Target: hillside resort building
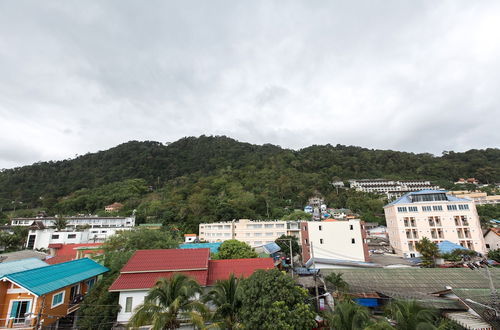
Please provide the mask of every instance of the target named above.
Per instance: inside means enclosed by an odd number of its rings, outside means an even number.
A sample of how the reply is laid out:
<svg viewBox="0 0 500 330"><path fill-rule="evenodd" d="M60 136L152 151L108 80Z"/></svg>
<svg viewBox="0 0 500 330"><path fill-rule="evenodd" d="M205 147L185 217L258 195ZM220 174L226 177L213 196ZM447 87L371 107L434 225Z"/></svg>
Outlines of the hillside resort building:
<svg viewBox="0 0 500 330"><path fill-rule="evenodd" d="M445 240L480 253L486 253L485 242L483 237L478 214L474 202L468 199L459 198L449 194L445 191L435 190L424 190L408 193L384 207L390 244L397 254L404 257L418 257L419 254L416 249L415 245L421 238L426 237L433 242L439 243Z"/></svg>

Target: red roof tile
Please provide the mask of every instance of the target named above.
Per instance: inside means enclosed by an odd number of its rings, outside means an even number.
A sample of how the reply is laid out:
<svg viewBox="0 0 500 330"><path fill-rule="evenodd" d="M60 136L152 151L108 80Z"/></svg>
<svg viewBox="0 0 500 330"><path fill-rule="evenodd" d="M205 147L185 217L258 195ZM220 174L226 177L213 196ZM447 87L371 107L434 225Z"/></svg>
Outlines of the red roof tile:
<svg viewBox="0 0 500 330"><path fill-rule="evenodd" d="M70 255L76 257L77 252L76 248L80 248L85 247L93 248L102 245L102 243L87 243L83 244L62 244L62 246L56 250L56 256Z"/></svg>
<svg viewBox="0 0 500 330"><path fill-rule="evenodd" d="M109 291L117 291L134 290L143 289L147 290L154 286L158 279L162 278L170 278L173 274L177 273L181 273L196 280L201 286L207 286L207 280L208 270L199 270L195 271L175 272L174 271L168 272L159 272L137 273L130 273L120 274L113 284L110 286Z"/></svg>
<svg viewBox="0 0 500 330"><path fill-rule="evenodd" d="M227 279L232 272L236 277L247 277L251 275L255 270L262 269L270 269L274 268L273 258L256 258L252 259L238 259L216 260L209 260L208 285L212 285L218 280Z"/></svg>
<svg viewBox="0 0 500 330"><path fill-rule="evenodd" d="M122 268L121 273L134 272L168 271L183 270L206 269L208 268L208 262L210 251L207 247L202 249L173 249L151 250L137 250L129 260L126 265Z"/></svg>
<svg viewBox="0 0 500 330"><path fill-rule="evenodd" d="M70 261L74 259L74 257L65 255L67 256L59 256L49 257L43 261L46 262L48 264L52 265L56 264Z"/></svg>

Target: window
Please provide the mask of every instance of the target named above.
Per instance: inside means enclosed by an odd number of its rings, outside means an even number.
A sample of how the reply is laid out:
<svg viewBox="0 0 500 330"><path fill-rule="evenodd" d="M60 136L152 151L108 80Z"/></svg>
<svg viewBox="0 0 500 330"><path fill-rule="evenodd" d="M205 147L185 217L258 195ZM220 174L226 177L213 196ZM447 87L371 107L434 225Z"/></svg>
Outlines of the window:
<svg viewBox="0 0 500 330"><path fill-rule="evenodd" d="M14 318L13 323L16 324L22 323L24 322L26 318L25 314L29 312L30 302L31 301L22 300L24 301L13 301L10 313L10 318Z"/></svg>
<svg viewBox="0 0 500 330"><path fill-rule="evenodd" d="M457 205L447 205L447 210L450 211L457 210Z"/></svg>
<svg viewBox="0 0 500 330"><path fill-rule="evenodd" d="M404 226L407 227L409 226L409 223L408 220L409 222L408 218L404 218Z"/></svg>
<svg viewBox="0 0 500 330"><path fill-rule="evenodd" d="M262 235L262 233L254 233L254 236L257 237L261 237Z"/></svg>
<svg viewBox="0 0 500 330"><path fill-rule="evenodd" d="M252 236L250 235L252 234L247 232L246 235L248 237Z"/></svg>
<svg viewBox="0 0 500 330"><path fill-rule="evenodd" d="M75 239L76 238L76 234L68 234L68 239Z"/></svg>
<svg viewBox="0 0 500 330"><path fill-rule="evenodd" d="M274 224L265 224L265 226L263 227L268 228L274 228Z"/></svg>
<svg viewBox="0 0 500 330"><path fill-rule="evenodd" d="M53 235L52 234L51 239L59 239L59 235Z"/></svg>
<svg viewBox="0 0 500 330"><path fill-rule="evenodd" d="M133 297L126 297L125 310L126 313L131 313L132 311L132 309Z"/></svg>
<svg viewBox="0 0 500 330"><path fill-rule="evenodd" d="M69 296L70 303L72 303L74 298L78 295L80 287L79 284L72 286L70 290L70 298Z"/></svg>
<svg viewBox="0 0 500 330"><path fill-rule="evenodd" d="M407 208L405 207L397 207L397 211L400 212L407 212Z"/></svg>
<svg viewBox="0 0 500 330"><path fill-rule="evenodd" d="M352 245L353 244L355 244L355 240L353 237L351 240Z"/></svg>
<svg viewBox="0 0 500 330"><path fill-rule="evenodd" d="M273 236L273 233L272 232L268 232L264 235L269 236Z"/></svg>
<svg viewBox="0 0 500 330"><path fill-rule="evenodd" d="M459 210L469 210L469 206L466 204L460 204L459 206L458 204Z"/></svg>
<svg viewBox="0 0 500 330"><path fill-rule="evenodd" d="M258 229L262 228L262 224L254 224L253 227L254 229Z"/></svg>
<svg viewBox="0 0 500 330"><path fill-rule="evenodd" d="M85 282L87 286L87 292L89 292L95 283L95 278L91 278L93 279L90 279Z"/></svg>
<svg viewBox="0 0 500 330"><path fill-rule="evenodd" d="M353 225L350 225L350 230L353 230Z"/></svg>
<svg viewBox="0 0 500 330"><path fill-rule="evenodd" d="M319 229L320 232L322 230L322 226L320 224Z"/></svg>
<svg viewBox="0 0 500 330"><path fill-rule="evenodd" d="M442 205L434 205L433 207L433 211L441 211L443 210Z"/></svg>
<svg viewBox="0 0 500 330"><path fill-rule="evenodd" d="M283 228L286 226L283 224L276 224L276 228ZM305 230L307 230L306 228Z"/></svg>
<svg viewBox="0 0 500 330"><path fill-rule="evenodd" d="M230 225L224 225L224 229L230 229Z"/></svg>
<svg viewBox="0 0 500 330"><path fill-rule="evenodd" d="M285 232L277 232L277 235L278 237L286 235L285 234Z"/></svg>
<svg viewBox="0 0 500 330"><path fill-rule="evenodd" d="M52 296L52 304L51 308L57 307L58 306L62 304L63 304L65 291L62 291L57 293Z"/></svg>
<svg viewBox="0 0 500 330"><path fill-rule="evenodd" d="M254 244L257 245L262 245L262 241L255 241Z"/></svg>
<svg viewBox="0 0 500 330"><path fill-rule="evenodd" d="M486 244L486 248L489 249L490 249L490 245L488 244Z"/></svg>
<svg viewBox="0 0 500 330"><path fill-rule="evenodd" d="M308 239L305 239L305 244L308 244Z"/></svg>
<svg viewBox="0 0 500 330"><path fill-rule="evenodd" d="M320 244L323 244L323 239L320 239Z"/></svg>
<svg viewBox="0 0 500 330"><path fill-rule="evenodd" d="M230 233L224 233L225 238L226 237L229 237L230 235Z"/></svg>
<svg viewBox="0 0 500 330"><path fill-rule="evenodd" d="M408 211L411 212L418 212L418 208L415 206L410 206L409 208L408 206Z"/></svg>
<svg viewBox="0 0 500 330"><path fill-rule="evenodd" d="M431 206L422 206L422 211L426 212L430 212L432 210Z"/></svg>

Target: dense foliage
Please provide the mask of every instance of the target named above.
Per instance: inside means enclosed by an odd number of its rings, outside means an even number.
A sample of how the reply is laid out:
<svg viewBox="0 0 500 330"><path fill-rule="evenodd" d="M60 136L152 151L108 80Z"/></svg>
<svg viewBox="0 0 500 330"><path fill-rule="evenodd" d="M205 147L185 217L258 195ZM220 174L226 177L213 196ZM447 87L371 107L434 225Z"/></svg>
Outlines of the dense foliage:
<svg viewBox="0 0 500 330"><path fill-rule="evenodd" d="M247 243L233 239L227 240L222 243L219 248L217 253L213 255L213 259L232 259L253 258L257 258L257 254Z"/></svg>
<svg viewBox="0 0 500 330"><path fill-rule="evenodd" d="M417 251L421 254L422 266L425 267L435 267L435 260L439 255L439 250L437 244L431 241L427 237L423 237L420 241L416 242L415 247Z"/></svg>
<svg viewBox="0 0 500 330"><path fill-rule="evenodd" d="M241 300L240 319L245 329L260 329L264 330L271 329L311 329L315 324L314 319L315 315L309 303L307 292L305 289L296 286L292 278L275 269L267 271L259 270L255 272L249 277L241 282L240 286Z"/></svg>
<svg viewBox="0 0 500 330"><path fill-rule="evenodd" d="M364 220L383 222L382 207L385 201L379 197L333 188L331 180L357 178L430 179L446 187L459 177L475 177L484 182L500 182L500 149L472 150L462 153L446 152L440 157L427 154L417 154L385 150L374 150L351 146L336 145L312 146L298 151L290 150L267 144L261 146L238 142L228 137L186 137L169 145L148 141L144 142L132 141L108 150L82 156L75 159L55 162L44 162L0 172L0 211L32 212L42 209L51 214L99 213L108 203L119 202L126 204L122 214L129 214L136 208L138 222L178 223L188 231L196 230L199 223L238 218L275 219L286 217L296 209L302 209L308 198L318 192L324 196L329 206L350 208L361 215Z"/></svg>

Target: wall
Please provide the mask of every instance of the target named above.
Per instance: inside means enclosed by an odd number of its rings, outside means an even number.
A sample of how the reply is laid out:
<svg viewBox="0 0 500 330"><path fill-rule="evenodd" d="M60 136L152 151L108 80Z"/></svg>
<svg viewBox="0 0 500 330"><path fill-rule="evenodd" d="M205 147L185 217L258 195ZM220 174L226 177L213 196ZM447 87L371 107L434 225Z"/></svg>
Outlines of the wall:
<svg viewBox="0 0 500 330"><path fill-rule="evenodd" d="M487 243L488 247L487 245L486 247L488 251L498 249L500 248L500 236L494 232L490 230L484 238L485 240L485 246Z"/></svg>
<svg viewBox="0 0 500 330"><path fill-rule="evenodd" d="M119 299L119 303L122 308L118 314L117 321L121 323L127 323L132 315L135 308L144 302L144 298L147 294L147 290L142 291L124 291L120 292ZM128 313L125 312L126 302L127 297L133 297L132 304L132 312Z"/></svg>

